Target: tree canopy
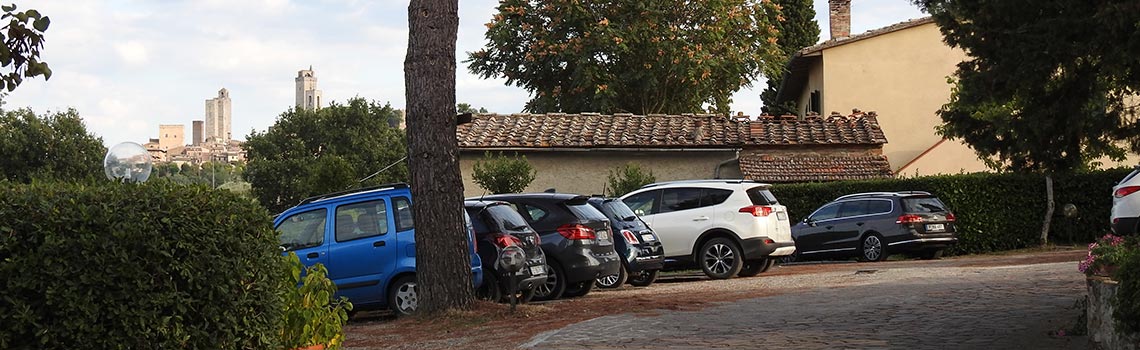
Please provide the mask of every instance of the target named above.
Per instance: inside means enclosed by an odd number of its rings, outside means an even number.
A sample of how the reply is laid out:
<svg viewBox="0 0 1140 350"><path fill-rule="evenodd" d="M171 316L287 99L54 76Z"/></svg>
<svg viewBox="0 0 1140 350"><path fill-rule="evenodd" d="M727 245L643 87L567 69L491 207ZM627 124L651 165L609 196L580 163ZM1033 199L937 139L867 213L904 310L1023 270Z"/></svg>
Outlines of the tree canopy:
<svg viewBox="0 0 1140 350"><path fill-rule="evenodd" d="M248 162L243 175L251 185L254 197L270 210L278 212L295 204L306 197L364 186L407 181L408 174L406 163L400 160L405 156L405 135L401 130L390 127L388 121L398 114L390 105L367 101L359 97L351 99L345 104L333 103L327 107L316 110L291 109L279 116L276 122L265 132L251 132L245 145ZM364 181L359 181L390 165L394 166Z"/></svg>
<svg viewBox="0 0 1140 350"><path fill-rule="evenodd" d="M783 105L776 105L776 99L786 68L787 62L801 49L813 45L819 41L820 27L814 19L815 13L812 0L773 0L776 4L780 6L783 19L775 24L778 31L777 41L782 57L780 74L768 76L765 89L761 93L760 97L763 102L763 112L774 115L795 114L796 109L793 101Z"/></svg>
<svg viewBox="0 0 1140 350"><path fill-rule="evenodd" d="M536 171L527 160L525 156L514 155L510 157L506 156L501 152L495 155L488 151L484 156L473 165L473 178L477 185L493 194L518 193L523 192L530 183L535 179Z"/></svg>
<svg viewBox="0 0 1140 350"><path fill-rule="evenodd" d="M39 180L48 179L68 181L77 181L103 178L103 162L106 151L102 139L88 132L76 109L38 115L28 108L0 112L0 161L0 179L26 183L35 179Z"/></svg>
<svg viewBox="0 0 1140 350"><path fill-rule="evenodd" d="M1062 0L914 0L916 4L933 16L947 44L963 49L971 57L959 64L953 79L955 84L950 101L937 112L944 123L937 129L945 137L964 140L984 159L989 159L991 167L1017 171L1068 171L1082 169L1101 156L1122 160L1129 140L1132 152L1139 150L1135 95L1140 84L1140 65L1136 64L1140 50L1140 2L1128 0L1074 1Z"/></svg>
<svg viewBox="0 0 1140 350"><path fill-rule="evenodd" d="M504 77L508 85L521 86L533 95L524 108L532 112L576 112L691 113L709 107L719 113L729 113L732 93L749 85L759 75L778 76L782 56L777 45L777 24L781 19L778 5L768 0L670 1L648 0L603 0L599 1L553 0L544 1L504 0L499 5L485 35L488 42L484 48L468 54L469 71L485 78Z"/></svg>
<svg viewBox="0 0 1140 350"><path fill-rule="evenodd" d="M4 72L0 73L0 87L13 91L26 78L41 76L46 80L51 77L52 72L47 63L39 60L40 52L44 43L44 35L50 24L50 19L33 9L18 12L15 4L0 7L4 14L0 16L0 20L8 19L8 23L0 28L0 41L4 42L4 47L0 49L0 64Z"/></svg>

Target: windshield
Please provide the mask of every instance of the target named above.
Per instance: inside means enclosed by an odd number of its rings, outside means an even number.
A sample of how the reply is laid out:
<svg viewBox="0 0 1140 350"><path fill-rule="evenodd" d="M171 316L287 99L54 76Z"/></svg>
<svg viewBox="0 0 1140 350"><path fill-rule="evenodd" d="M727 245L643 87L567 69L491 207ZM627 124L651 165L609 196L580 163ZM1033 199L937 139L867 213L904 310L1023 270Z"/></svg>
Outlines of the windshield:
<svg viewBox="0 0 1140 350"><path fill-rule="evenodd" d="M502 231L521 231L526 230L529 226L523 217L509 205L500 204L502 205L492 205L487 207L486 210L490 215L489 216Z"/></svg>
<svg viewBox="0 0 1140 350"><path fill-rule="evenodd" d="M581 219L592 220L607 220L606 216L592 206L588 204L583 203L578 205L566 205L567 208L577 217Z"/></svg>
<svg viewBox="0 0 1140 350"><path fill-rule="evenodd" d="M936 197L910 197L908 198L903 198L902 201L905 209L907 213L921 214L922 213L944 213L949 211L944 204Z"/></svg>
<svg viewBox="0 0 1140 350"><path fill-rule="evenodd" d="M757 186L759 187L754 187L746 191L753 205L775 205L779 204L775 196L769 191L768 187L762 186Z"/></svg>
<svg viewBox="0 0 1140 350"><path fill-rule="evenodd" d="M602 208L606 213L611 215L613 219L623 221L633 221L637 219L637 217L631 209L620 200L611 200L603 203Z"/></svg>

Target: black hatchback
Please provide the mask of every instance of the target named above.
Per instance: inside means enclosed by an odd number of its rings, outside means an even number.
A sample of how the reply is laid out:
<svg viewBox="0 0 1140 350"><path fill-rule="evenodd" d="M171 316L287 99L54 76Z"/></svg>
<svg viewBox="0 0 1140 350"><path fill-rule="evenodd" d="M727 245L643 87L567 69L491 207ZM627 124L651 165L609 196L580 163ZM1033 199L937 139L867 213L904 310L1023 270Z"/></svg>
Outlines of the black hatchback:
<svg viewBox="0 0 1140 350"><path fill-rule="evenodd" d="M955 216L937 197L924 191L862 193L843 196L821 207L792 228L798 259L855 256L864 261L879 261L894 253L912 253L926 259L940 258L943 251L956 243Z"/></svg>
<svg viewBox="0 0 1140 350"><path fill-rule="evenodd" d="M546 283L537 287L534 300L550 300L566 297L577 297L585 295L591 291L597 277L618 273L620 266L619 257L615 250L609 222L605 215L587 203L588 197L579 195L558 193L532 193L528 194L505 194L480 197L486 200L504 201L511 203L541 237L541 245L549 268Z"/></svg>
<svg viewBox="0 0 1140 350"><path fill-rule="evenodd" d="M596 286L604 288L618 288L627 281L631 284L637 286L648 286L654 282L664 263L664 249L656 234L623 202L618 198L593 197L588 200L589 204L603 213L610 220L615 244L615 249L622 259L621 268L617 274L606 275L597 279Z"/></svg>
<svg viewBox="0 0 1140 350"><path fill-rule="evenodd" d="M505 301L509 293L510 276L508 271L501 271L497 263L500 252L508 246L517 246L522 248L526 256L525 266L515 274L515 293L519 301L524 303L532 299L538 286L542 285L547 279L545 256L540 246L540 237L513 208L509 203L496 201L465 201L464 208L476 241L476 249L484 268L484 282L476 292L480 298L496 301Z"/></svg>

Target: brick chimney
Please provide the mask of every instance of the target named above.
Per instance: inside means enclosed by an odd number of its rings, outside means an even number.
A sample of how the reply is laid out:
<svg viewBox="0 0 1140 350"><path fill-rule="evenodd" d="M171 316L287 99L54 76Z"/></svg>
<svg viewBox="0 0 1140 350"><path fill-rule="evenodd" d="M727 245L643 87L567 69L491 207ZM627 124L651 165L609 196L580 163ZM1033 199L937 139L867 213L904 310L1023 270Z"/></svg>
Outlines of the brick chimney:
<svg viewBox="0 0 1140 350"><path fill-rule="evenodd" d="M850 6L851 0L829 0L830 38L832 40L844 38L850 36Z"/></svg>

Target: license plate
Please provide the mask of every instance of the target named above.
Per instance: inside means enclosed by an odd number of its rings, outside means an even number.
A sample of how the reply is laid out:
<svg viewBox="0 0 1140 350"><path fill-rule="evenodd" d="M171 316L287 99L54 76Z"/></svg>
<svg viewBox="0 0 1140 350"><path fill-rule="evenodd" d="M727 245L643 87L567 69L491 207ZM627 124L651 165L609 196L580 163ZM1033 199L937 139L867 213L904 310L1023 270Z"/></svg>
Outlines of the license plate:
<svg viewBox="0 0 1140 350"><path fill-rule="evenodd" d="M927 224L926 227L926 231L929 232L940 232L945 231L945 225L943 224Z"/></svg>
<svg viewBox="0 0 1140 350"><path fill-rule="evenodd" d="M544 268L544 267L540 265L541 266L532 266L530 267L530 271L531 275L541 275L545 273Z"/></svg>
<svg viewBox="0 0 1140 350"><path fill-rule="evenodd" d="M777 216L778 220L786 220L788 219L787 214L786 212L777 212Z"/></svg>
<svg viewBox="0 0 1140 350"><path fill-rule="evenodd" d="M647 242L651 242L656 241L656 239L653 234L647 234L642 234L641 236L643 241Z"/></svg>

